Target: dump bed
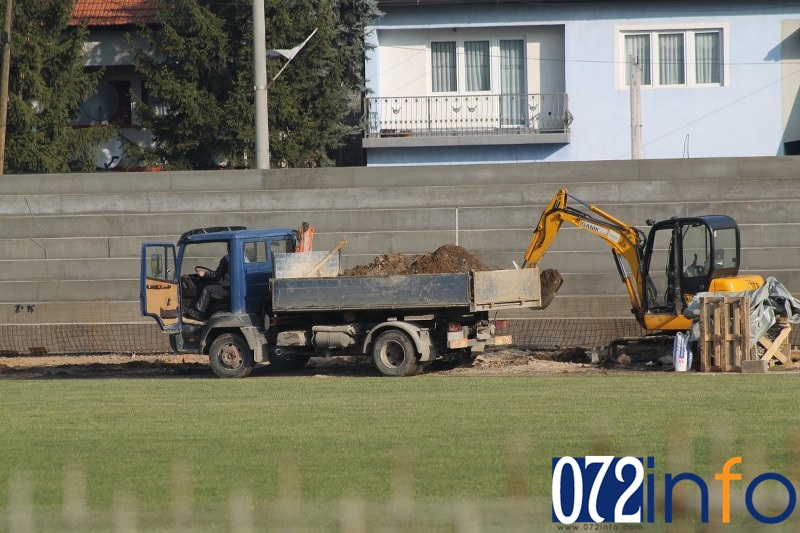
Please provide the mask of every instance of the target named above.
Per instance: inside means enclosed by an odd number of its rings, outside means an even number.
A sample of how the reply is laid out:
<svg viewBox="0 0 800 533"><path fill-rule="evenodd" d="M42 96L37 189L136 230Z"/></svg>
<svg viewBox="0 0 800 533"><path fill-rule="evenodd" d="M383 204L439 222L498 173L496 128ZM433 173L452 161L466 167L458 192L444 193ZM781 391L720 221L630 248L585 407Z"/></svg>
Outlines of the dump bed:
<svg viewBox="0 0 800 533"><path fill-rule="evenodd" d="M469 311L483 311L516 308L541 308L541 288L538 268L521 270L478 271L454 274L418 274L412 275L303 278L276 278L272 280L272 309L277 312L330 311L338 310L429 309L462 308Z"/></svg>

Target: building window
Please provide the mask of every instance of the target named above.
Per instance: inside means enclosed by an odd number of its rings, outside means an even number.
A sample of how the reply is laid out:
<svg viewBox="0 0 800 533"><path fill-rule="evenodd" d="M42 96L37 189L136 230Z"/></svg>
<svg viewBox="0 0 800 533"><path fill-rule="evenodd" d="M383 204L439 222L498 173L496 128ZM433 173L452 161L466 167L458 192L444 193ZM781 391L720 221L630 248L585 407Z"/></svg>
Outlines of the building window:
<svg viewBox="0 0 800 533"><path fill-rule="evenodd" d="M631 65L638 63L641 67L642 76L641 81L642 85L651 85L650 50L650 34L644 34L642 35L625 35L625 56L624 61L626 69L625 74L626 85L630 85L631 73Z"/></svg>
<svg viewBox="0 0 800 533"><path fill-rule="evenodd" d="M695 51L696 73L696 80L698 84L721 84L721 73L722 65L720 47L720 32L717 31L713 32L704 32L695 34Z"/></svg>
<svg viewBox="0 0 800 533"><path fill-rule="evenodd" d="M681 85L685 84L685 66L684 43L684 34L680 33L658 34L659 52L659 78L661 85Z"/></svg>
<svg viewBox="0 0 800 533"><path fill-rule="evenodd" d="M525 95L527 82L525 60L526 44L524 39L493 39L484 40L446 41L430 43L431 74L430 79L432 93L456 93L461 94L493 92L503 94L514 94ZM513 106L523 106L524 102L513 102ZM509 110L511 117L520 114Z"/></svg>
<svg viewBox="0 0 800 533"><path fill-rule="evenodd" d="M464 44L466 79L466 90L471 92L480 91L490 91L490 68L489 41L465 41Z"/></svg>
<svg viewBox="0 0 800 533"><path fill-rule="evenodd" d="M432 71L432 88L433 92L457 92L457 86L456 41L448 41L446 42L431 42L431 49Z"/></svg>
<svg viewBox="0 0 800 533"><path fill-rule="evenodd" d="M523 126L527 120L527 103L525 71L524 40L500 40L501 102L501 125L506 126Z"/></svg>
<svg viewBox="0 0 800 533"><path fill-rule="evenodd" d="M703 30L666 29L662 30L646 31L639 30L622 32L623 40L621 64L625 64L623 86L630 86L631 68L632 62L638 62L641 67L642 75L641 83L645 86L671 86L722 85L724 80L723 49L723 33L721 29Z"/></svg>

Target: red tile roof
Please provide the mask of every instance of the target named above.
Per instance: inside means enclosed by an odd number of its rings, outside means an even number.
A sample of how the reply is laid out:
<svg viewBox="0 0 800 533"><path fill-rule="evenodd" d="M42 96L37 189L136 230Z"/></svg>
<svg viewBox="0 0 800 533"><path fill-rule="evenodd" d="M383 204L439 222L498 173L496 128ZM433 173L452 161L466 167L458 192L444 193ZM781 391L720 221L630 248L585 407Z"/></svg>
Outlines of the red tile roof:
<svg viewBox="0 0 800 533"><path fill-rule="evenodd" d="M72 14L71 25L77 25L83 23L89 26L112 26L136 24L142 22L155 22L156 6L149 0L78 0Z"/></svg>

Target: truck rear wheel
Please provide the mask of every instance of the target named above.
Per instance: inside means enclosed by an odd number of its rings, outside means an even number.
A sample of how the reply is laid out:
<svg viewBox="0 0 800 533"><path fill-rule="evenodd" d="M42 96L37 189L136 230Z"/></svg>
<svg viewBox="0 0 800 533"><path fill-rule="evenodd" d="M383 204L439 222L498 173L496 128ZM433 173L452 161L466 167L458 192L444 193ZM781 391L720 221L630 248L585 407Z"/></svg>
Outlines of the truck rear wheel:
<svg viewBox="0 0 800 533"><path fill-rule="evenodd" d="M209 358L212 369L219 377L226 378L240 378L248 376L252 372L254 365L254 357L252 351L244 338L239 335L227 333L219 336L211 345L209 351Z"/></svg>
<svg viewBox="0 0 800 533"><path fill-rule="evenodd" d="M413 342L406 333L396 330L389 330L380 334L373 345L373 360L378 369L382 374L390 376L409 376L417 374L419 370L419 360Z"/></svg>

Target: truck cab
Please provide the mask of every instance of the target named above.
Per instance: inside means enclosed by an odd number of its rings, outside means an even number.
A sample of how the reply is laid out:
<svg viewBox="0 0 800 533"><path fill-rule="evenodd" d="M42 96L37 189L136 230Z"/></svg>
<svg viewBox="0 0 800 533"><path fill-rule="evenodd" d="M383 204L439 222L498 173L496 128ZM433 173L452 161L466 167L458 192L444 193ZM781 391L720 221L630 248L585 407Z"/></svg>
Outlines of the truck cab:
<svg viewBox="0 0 800 533"><path fill-rule="evenodd" d="M298 241L297 231L286 228L249 230L241 226L195 228L181 235L177 243L157 242L143 243L141 250L140 299L142 315L154 317L162 330L171 334L170 341L172 348L178 352L204 353L225 331L240 331L252 350L256 362L263 360L264 308L274 270L274 254L294 251ZM199 324L183 317L185 312L202 290L203 280L198 272L214 270L222 257L228 255L229 268L229 297L212 298L207 320ZM236 351L236 346L231 345L229 351Z"/></svg>

